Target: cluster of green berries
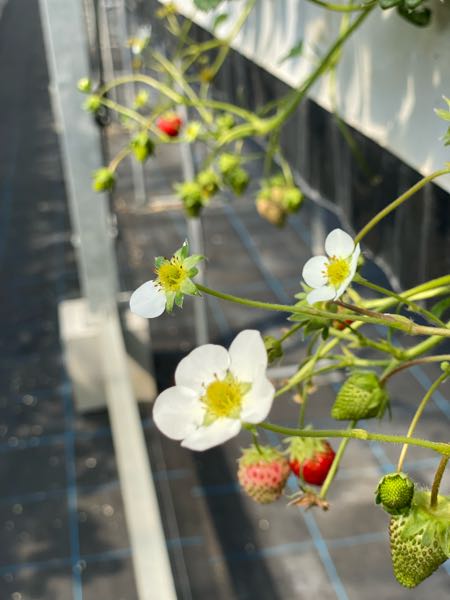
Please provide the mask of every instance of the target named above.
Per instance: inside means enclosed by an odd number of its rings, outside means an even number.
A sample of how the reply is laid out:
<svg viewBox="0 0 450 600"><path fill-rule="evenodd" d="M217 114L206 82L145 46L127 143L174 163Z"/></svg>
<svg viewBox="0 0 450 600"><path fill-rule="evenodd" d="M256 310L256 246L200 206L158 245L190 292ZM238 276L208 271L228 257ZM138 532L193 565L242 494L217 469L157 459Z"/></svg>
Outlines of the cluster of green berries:
<svg viewBox="0 0 450 600"><path fill-rule="evenodd" d="M229 186L237 195L242 194L248 185L249 179L247 172L240 167L240 157L232 154L222 154L218 159L217 169L210 167L199 172L194 180L174 185L183 203L185 211L189 217L197 217L204 206L208 205L212 197L219 191L220 187Z"/></svg>
<svg viewBox="0 0 450 600"><path fill-rule="evenodd" d="M298 211L303 201L304 197L300 189L294 185L286 181L283 175L277 175L269 179L263 181L256 200L256 206L259 214L269 222L279 227L284 225L288 214L294 213Z"/></svg>
<svg viewBox="0 0 450 600"><path fill-rule="evenodd" d="M426 490L420 490L406 474L399 472L388 474L382 478L376 490L376 503L380 504L391 516L389 529L391 552L394 574L399 583L408 588L414 588L431 575L450 555L450 497L438 496L436 506L431 506L431 493Z"/></svg>

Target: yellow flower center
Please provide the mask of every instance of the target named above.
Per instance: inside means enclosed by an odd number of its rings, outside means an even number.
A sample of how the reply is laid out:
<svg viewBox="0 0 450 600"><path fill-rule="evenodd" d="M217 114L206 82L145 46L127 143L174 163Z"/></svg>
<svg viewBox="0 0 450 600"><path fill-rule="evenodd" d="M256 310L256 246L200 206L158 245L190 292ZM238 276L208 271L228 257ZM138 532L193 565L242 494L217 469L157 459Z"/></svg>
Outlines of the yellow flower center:
<svg viewBox="0 0 450 600"><path fill-rule="evenodd" d="M325 268L325 275L331 285L335 287L339 287L345 280L349 276L350 272L350 267L349 260L345 258L339 258L335 256L330 258L328 263Z"/></svg>
<svg viewBox="0 0 450 600"><path fill-rule="evenodd" d="M188 272L183 266L182 262L177 258L173 258L169 261L165 261L156 269L157 281L161 286L165 292L179 292L181 284L188 278Z"/></svg>
<svg viewBox="0 0 450 600"><path fill-rule="evenodd" d="M224 417L231 418L237 418L240 414L243 398L250 388L250 384L238 382L230 373L222 380L216 380L210 383L207 387L204 395L201 399L207 410L205 421L211 422L218 418Z"/></svg>

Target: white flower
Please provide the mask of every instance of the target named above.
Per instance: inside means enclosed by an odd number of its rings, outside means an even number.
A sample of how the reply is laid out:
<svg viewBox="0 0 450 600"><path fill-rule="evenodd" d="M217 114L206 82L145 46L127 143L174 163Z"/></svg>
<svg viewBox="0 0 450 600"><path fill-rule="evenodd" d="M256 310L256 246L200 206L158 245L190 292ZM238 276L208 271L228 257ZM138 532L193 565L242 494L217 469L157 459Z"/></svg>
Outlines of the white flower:
<svg viewBox="0 0 450 600"><path fill-rule="evenodd" d="M155 272L157 276L155 280L151 280L144 283L134 291L130 299L130 310L134 313L145 318L152 318L160 316L166 310L172 312L174 303L181 308L183 303L184 294L197 295L198 291L191 278L198 274L196 266L204 257L196 254L189 257L189 246L186 241L170 260L160 257L155 258Z"/></svg>
<svg viewBox="0 0 450 600"><path fill-rule="evenodd" d="M360 244L355 245L350 235L340 229L335 229L329 233L325 241L325 250L328 256L316 256L308 260L303 268L302 275L307 285L314 288L307 296L308 303L313 304L320 301L335 300L342 295L351 282L355 274L360 253Z"/></svg>
<svg viewBox="0 0 450 600"><path fill-rule="evenodd" d="M192 450L202 451L220 444L237 435L243 423L257 424L267 417L273 402L274 388L266 376L267 356L263 340L259 332L254 330L244 330L235 337L228 351L223 346L208 344L196 348L179 363L175 373L175 386L167 389L158 396L154 404L153 417L156 426L169 438L182 441L181 445Z"/></svg>

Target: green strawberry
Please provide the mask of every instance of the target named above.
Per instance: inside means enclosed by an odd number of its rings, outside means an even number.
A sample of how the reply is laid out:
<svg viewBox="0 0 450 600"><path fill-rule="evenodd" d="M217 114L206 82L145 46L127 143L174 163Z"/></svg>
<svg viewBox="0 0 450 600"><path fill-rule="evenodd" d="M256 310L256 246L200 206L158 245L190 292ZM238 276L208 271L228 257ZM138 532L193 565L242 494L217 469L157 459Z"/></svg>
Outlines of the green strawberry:
<svg viewBox="0 0 450 600"><path fill-rule="evenodd" d="M410 508L414 493L414 483L405 473L391 473L384 476L379 483L376 492L376 503L381 504L386 511L393 515L398 515L407 513Z"/></svg>
<svg viewBox="0 0 450 600"><path fill-rule="evenodd" d="M146 132L140 132L132 139L130 143L132 151L134 155L138 161L143 162L154 152L154 144Z"/></svg>
<svg viewBox="0 0 450 600"><path fill-rule="evenodd" d="M351 374L341 387L339 391L335 402L332 408L331 415L335 420L355 420L366 419L376 417L382 417L388 404L388 396L386 390L382 386L375 372L368 371L359 371Z"/></svg>
<svg viewBox="0 0 450 600"><path fill-rule="evenodd" d="M410 588L415 587L432 574L450 555L450 497L439 496L437 507L432 510L430 506L430 491L416 491L408 514L395 516L391 518L389 530L394 574L401 585Z"/></svg>
<svg viewBox="0 0 450 600"><path fill-rule="evenodd" d="M116 178L115 173L108 167L103 167L93 172L92 188L97 192L112 190L115 184Z"/></svg>
<svg viewBox="0 0 450 600"><path fill-rule="evenodd" d="M219 187L219 179L217 175L213 169L207 169L198 173L196 180L201 188L203 196L208 199L214 195L218 191Z"/></svg>

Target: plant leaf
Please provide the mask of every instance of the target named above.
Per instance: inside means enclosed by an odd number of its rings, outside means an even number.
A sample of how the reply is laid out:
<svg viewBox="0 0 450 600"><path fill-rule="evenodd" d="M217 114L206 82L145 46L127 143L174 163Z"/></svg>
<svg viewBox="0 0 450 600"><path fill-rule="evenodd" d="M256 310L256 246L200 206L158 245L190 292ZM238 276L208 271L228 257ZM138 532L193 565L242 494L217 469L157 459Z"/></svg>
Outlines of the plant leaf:
<svg viewBox="0 0 450 600"><path fill-rule="evenodd" d="M229 18L229 14L227 13L219 13L214 20L212 28L213 30L214 31Z"/></svg>
<svg viewBox="0 0 450 600"><path fill-rule="evenodd" d="M223 1L224 0L194 0L194 3L197 8L203 11L208 11L213 9L220 5Z"/></svg>
<svg viewBox="0 0 450 600"><path fill-rule="evenodd" d="M301 38L289 51L286 55L279 60L278 64L280 65L286 61L290 59L295 57L300 56L303 50L303 41Z"/></svg>

